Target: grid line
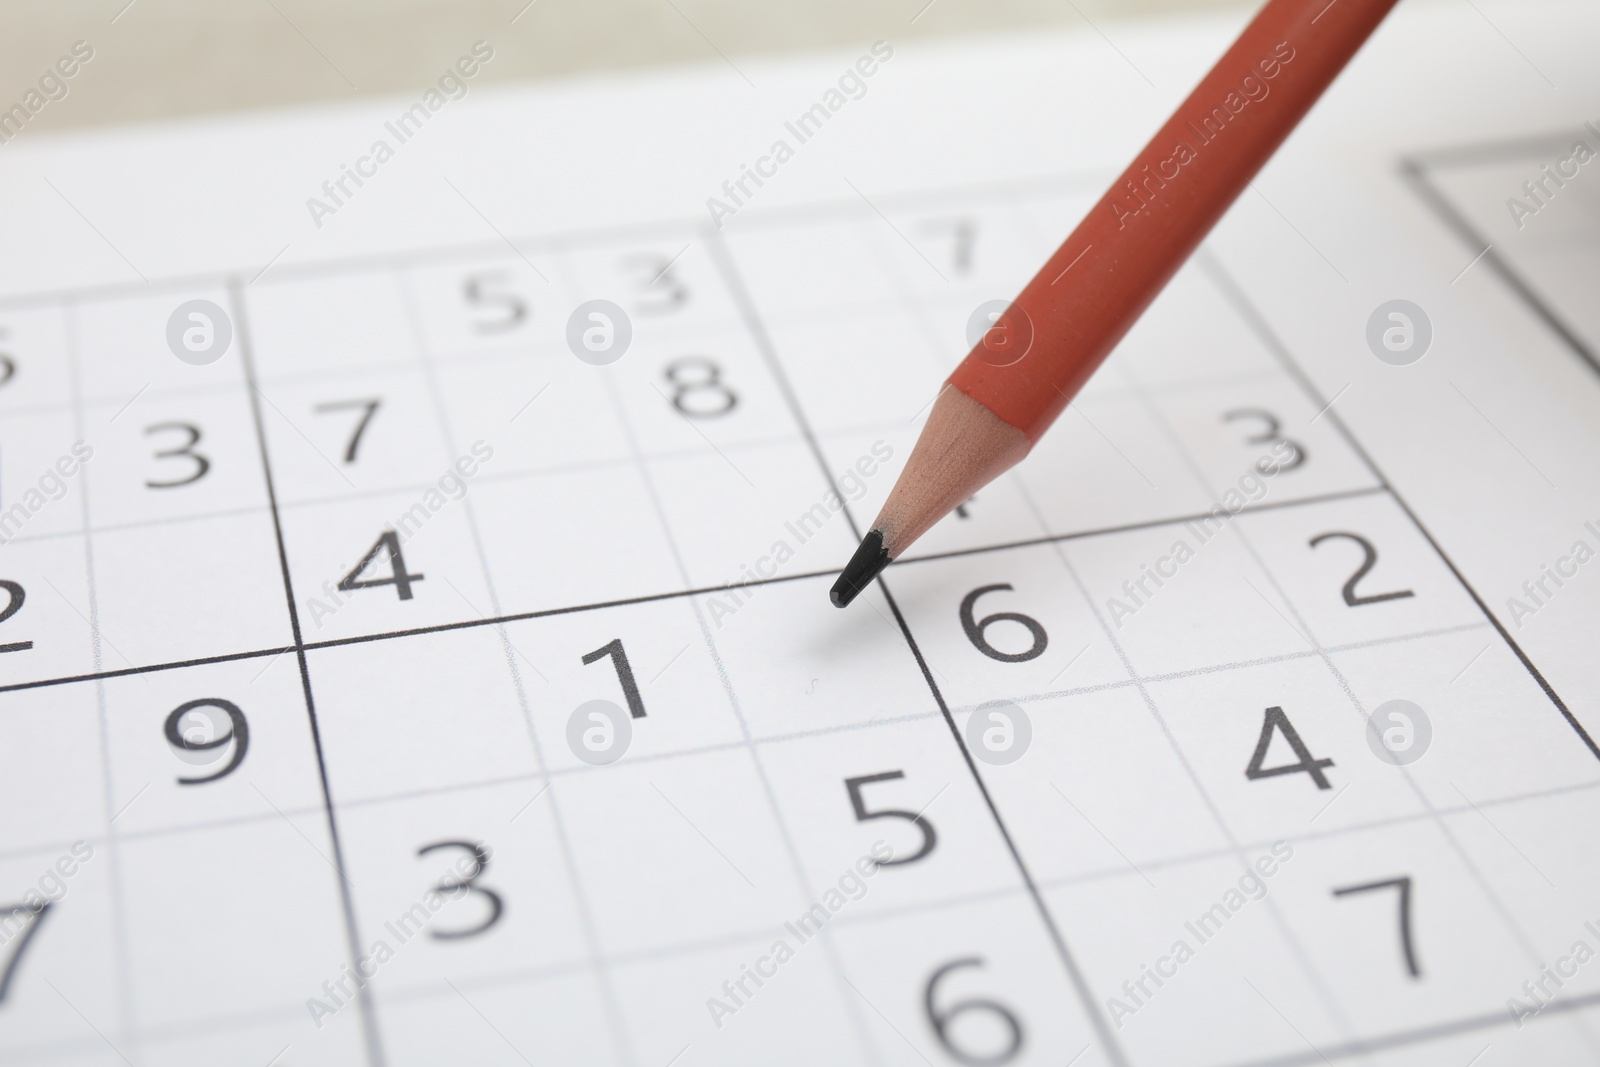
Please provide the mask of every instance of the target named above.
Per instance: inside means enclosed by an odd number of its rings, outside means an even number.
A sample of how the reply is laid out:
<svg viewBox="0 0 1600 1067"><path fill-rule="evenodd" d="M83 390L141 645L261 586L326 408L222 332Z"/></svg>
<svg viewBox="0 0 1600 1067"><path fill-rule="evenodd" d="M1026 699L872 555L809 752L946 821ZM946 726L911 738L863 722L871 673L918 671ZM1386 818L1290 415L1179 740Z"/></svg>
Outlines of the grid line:
<svg viewBox="0 0 1600 1067"><path fill-rule="evenodd" d="M265 487L269 504L284 591L313 748L315 754L325 816L345 931L350 965L357 968L362 957L361 942L332 795L323 743L313 694L308 661L302 635L285 539L277 506L274 479L256 381L252 343L242 284L235 278L229 280L228 291L250 405L251 416L261 462ZM369 1067L384 1067L385 1059L369 985L359 984L356 999Z"/></svg>
<svg viewBox="0 0 1600 1067"><path fill-rule="evenodd" d="M1097 1009L1080 968L1067 945L970 754L929 665L881 574L877 581L963 759L1062 962L1072 986L1105 1053L1116 1067L1126 1067L1127 1061L1118 1041ZM843 501L829 466L773 344L729 252L713 231L709 243L728 285L745 316L760 349L780 387L792 415L831 490ZM856 540L861 541L861 531L847 502L842 510Z"/></svg>
<svg viewBox="0 0 1600 1067"><path fill-rule="evenodd" d="M292 650L297 652L302 672L302 682L305 692L308 713L310 717L314 736L316 735L316 725L315 710L312 703L309 673L306 653L311 650L363 643L371 641L424 634L468 626L493 625L503 628L506 623L526 619L546 617L580 611L595 610L651 601L695 596L721 590L725 586L716 586L699 589L690 589L616 601L549 609L543 611L522 613L514 615L498 615L492 619L473 620L461 623L443 624L439 626L395 631L370 635L363 635L320 642L305 642L295 619L295 606L292 591L289 587L289 576L282 532L278 525L278 505L275 499L271 499L272 490L270 462L266 454L266 444L261 425L260 412L256 406L256 398L252 394L251 399L258 439L262 454L262 460L267 477L269 493L269 503L278 537L278 545L285 584L288 597L291 616L294 621L294 633L295 643L281 648L208 657L174 663L132 668L126 670L106 671L98 669L100 665L96 662L97 669L93 673L69 678L49 679L0 687L0 692L33 688L49 685L65 684L70 682L94 680L99 688L107 678L144 673L148 671L175 669L180 667L282 654ZM1436 552L1459 582L1467 591L1487 621L1487 625L1491 626L1496 630L1519 661L1534 679L1596 756L1600 758L1600 751L1584 730L1521 649L1489 611L1482 600L1467 582L1404 501L1388 484L1354 438L1335 415L1332 420L1338 424L1341 434L1362 460L1380 481L1380 487L1357 491L1361 496L1376 493L1384 494L1394 500ZM1490 1026L1497 1022L1504 1024L1504 1018L1498 1016L1492 1019L1487 1016L1464 1020L1459 1024L1444 1024L1431 1028L1352 1043L1347 1047L1329 1050L1333 1055L1356 1055L1373 1048L1386 1047L1418 1041L1429 1040L1442 1034L1442 1028L1453 1026L1470 1029L1479 1026ZM903 560L906 564L938 558L945 558L999 551L1028 544L1054 544L1059 548L1062 543L1075 538L1090 537L1105 533L1121 532L1126 530L1166 525L1189 520L1179 519L1160 520L1100 531L1081 531L1001 545L988 545L922 557L910 558ZM929 666L923 659L909 628L890 596L890 605L900 623L903 634L922 668L925 678L931 689L940 708L940 713L955 734L957 745L966 757L968 765L983 792L985 799L990 802L991 811L1009 845L1010 839L998 813L989 797L970 755L962 742L958 731L956 731L950 709L944 702L937 685L929 672ZM776 376L780 377L780 384L785 396L795 414L814 456L822 467L824 475L832 486L832 478L828 471L817 436L811 432L800 411L799 403L788 383L787 379L783 378L776 354L771 348L770 339L765 338L763 329L757 345ZM740 309L754 335L760 323L748 293L743 290L743 282L737 278L736 270L728 253L721 245L719 236L713 235L710 239L714 258L720 257L718 267L728 274L734 274L733 278L727 280L730 288L737 287L745 305ZM1271 336L1264 323L1251 307L1241 306L1241 312L1254 328L1261 332L1290 375L1298 381L1302 387L1315 396L1315 390L1309 385L1309 381L1295 364L1275 338ZM331 796L328 790L327 768L323 765L320 738L318 736L316 748L322 777L323 793L330 831L335 830ZM831 574L832 570L796 575L791 575L748 583L752 585L762 585L780 581L790 581L816 578ZM242 293L239 289L237 280L233 280L230 287L240 314L241 347L248 345L243 324ZM1029 889L1034 893L1036 902L1043 912L1047 923L1054 932L1053 922L1025 868L1021 868ZM1320 503L1320 499L1304 499L1306 500L1275 501L1268 507L1288 507ZM353 944L355 944L353 912L347 895L345 902L347 929ZM308 272L310 276L330 273L343 268L333 264L316 264L316 271ZM814 217L817 211L809 206L788 211L785 216L790 214L802 218ZM569 247L582 241L596 239L589 235L571 236L566 245L556 244L550 246L560 248ZM753 752L755 746L773 743L784 738L766 738L749 740ZM847 729L859 729L877 725L869 722L869 724L856 724L822 732L841 732ZM861 216L860 211L850 212L847 205L842 208L835 204L835 211L847 217ZM1286 1059L1261 1061L1265 1063L1309 1062L1311 1057L1305 1057L1298 1059L1292 1058ZM400 262L406 263L423 261L430 253L423 253L413 257L402 257ZM565 773L564 769L544 770L543 775L547 782L554 775ZM1243 295L1236 292L1230 293L1236 304L1246 305ZM478 250L476 254L482 254L484 248L497 248L498 246L487 242L483 246L473 245ZM246 348L246 362L247 376L253 376L253 369L249 362L248 350ZM656 227L656 231L664 230L668 227L681 225L677 223L664 223ZM1090 1017L1099 1022L1099 1013L1091 1004ZM1391 639L1400 641L1416 639L1414 634ZM1023 861L1013 846L1013 854L1020 868ZM338 837L335 831L333 839L336 855L339 847ZM1058 179L1053 179L1045 187L1055 190ZM846 510L847 518L854 530L856 526L854 519ZM387 798L374 798L368 801L362 801L353 803L375 803ZM1324 651L1337 651L1319 649L1305 655L1312 656L1317 655ZM609 240L615 238L611 231L606 231L607 236L598 239ZM627 233L637 232L638 228L627 228L618 232ZM948 191L942 191L929 196L949 196ZM771 224L776 220L758 219L763 224ZM395 261L391 258L385 261L390 267L394 266ZM13 301L0 301L0 305L9 306ZM1007 183L1003 188L1008 189L1013 188L1015 183ZM1328 499L1356 494L1336 494ZM934 713L917 717L935 718ZM457 255L464 256L475 253L457 252ZM1574 789L1587 789L1588 785L1573 787ZM886 596L889 596L887 584L883 586ZM1263 508L1251 507L1248 511L1263 510ZM1407 1036L1414 1033L1424 1035L1417 1037ZM679 753L673 755L686 755L691 753ZM123 286L115 288L126 289L130 287ZM511 666L515 674L515 663ZM347 269L361 269L358 267L351 267ZM84 507L87 513L87 499ZM88 525L86 516L84 525ZM1142 681L1154 680L1154 677ZM1132 681L1125 684L1136 684ZM491 582L491 597L493 587ZM486 559L483 564L487 567ZM1487 1020L1481 1022L1474 1020ZM1053 883L1041 883L1047 885ZM251 384L253 389L253 378Z"/></svg>

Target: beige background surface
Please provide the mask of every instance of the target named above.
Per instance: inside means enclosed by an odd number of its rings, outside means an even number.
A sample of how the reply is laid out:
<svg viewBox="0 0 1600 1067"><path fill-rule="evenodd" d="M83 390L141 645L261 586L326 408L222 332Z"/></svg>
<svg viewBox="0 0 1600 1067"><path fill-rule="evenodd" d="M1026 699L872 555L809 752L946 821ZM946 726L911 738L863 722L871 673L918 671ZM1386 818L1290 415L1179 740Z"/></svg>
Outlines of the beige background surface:
<svg viewBox="0 0 1600 1067"><path fill-rule="evenodd" d="M0 107L20 99L46 69L78 39L91 43L96 56L71 82L68 97L45 108L29 125L25 137L51 130L408 91L430 82L474 41L483 38L497 50L482 82L506 82L656 65L711 62L887 38L945 37L1047 26L1092 26L1114 42L1118 21L1164 12L1233 6L1224 0L831 0L454 0L0 0Z"/></svg>

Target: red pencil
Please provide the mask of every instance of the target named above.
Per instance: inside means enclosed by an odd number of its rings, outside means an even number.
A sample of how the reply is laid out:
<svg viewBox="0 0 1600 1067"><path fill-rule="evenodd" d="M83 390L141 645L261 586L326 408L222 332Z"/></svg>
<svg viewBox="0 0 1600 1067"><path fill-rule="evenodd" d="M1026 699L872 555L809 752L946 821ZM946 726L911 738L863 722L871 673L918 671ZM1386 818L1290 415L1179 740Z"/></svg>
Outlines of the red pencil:
<svg viewBox="0 0 1600 1067"><path fill-rule="evenodd" d="M905 467L873 526L831 589L832 603L843 608L929 527L1025 456L1398 0L1271 0L948 378Z"/></svg>

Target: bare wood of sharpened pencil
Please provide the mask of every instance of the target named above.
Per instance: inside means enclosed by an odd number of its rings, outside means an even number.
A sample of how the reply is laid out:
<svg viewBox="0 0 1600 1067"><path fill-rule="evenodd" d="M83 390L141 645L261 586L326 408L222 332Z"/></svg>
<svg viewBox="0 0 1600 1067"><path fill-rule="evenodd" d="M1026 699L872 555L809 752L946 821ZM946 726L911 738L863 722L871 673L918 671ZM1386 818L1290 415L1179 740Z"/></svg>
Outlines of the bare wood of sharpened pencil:
<svg viewBox="0 0 1600 1067"><path fill-rule="evenodd" d="M1030 447L1026 435L959 390L947 385L941 391L902 474L873 526L883 534L885 552L892 560L944 516L1025 457Z"/></svg>

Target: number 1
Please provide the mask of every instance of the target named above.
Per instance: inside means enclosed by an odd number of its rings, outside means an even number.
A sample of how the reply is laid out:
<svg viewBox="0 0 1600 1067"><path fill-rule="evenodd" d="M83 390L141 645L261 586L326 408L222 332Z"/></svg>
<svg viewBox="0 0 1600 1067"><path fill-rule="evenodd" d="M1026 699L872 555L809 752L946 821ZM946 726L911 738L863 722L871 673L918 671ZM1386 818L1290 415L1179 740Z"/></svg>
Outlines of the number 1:
<svg viewBox="0 0 1600 1067"><path fill-rule="evenodd" d="M611 657L632 718L645 718L646 713L633 671L620 638L618 638L583 656L582 661L585 666L607 657Z"/></svg>

